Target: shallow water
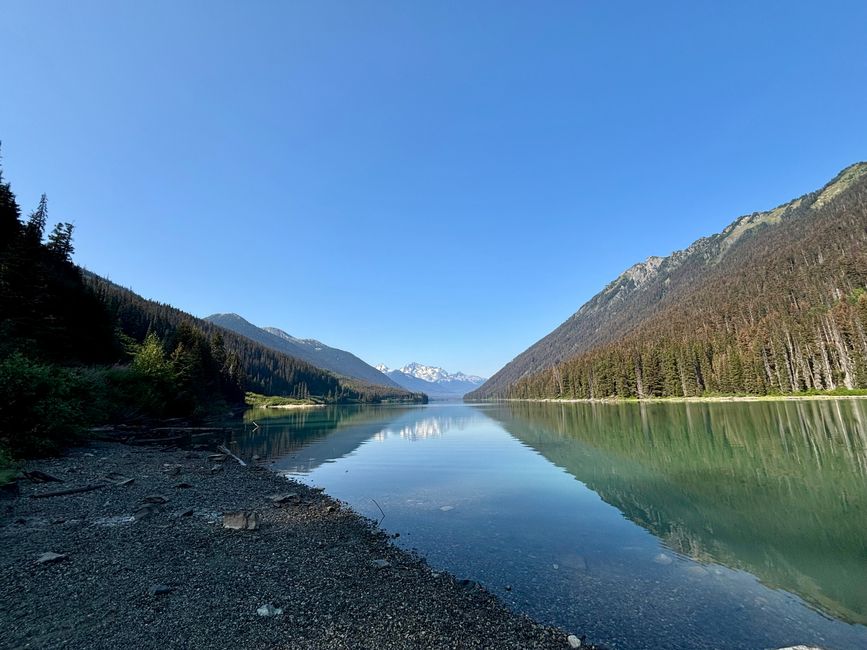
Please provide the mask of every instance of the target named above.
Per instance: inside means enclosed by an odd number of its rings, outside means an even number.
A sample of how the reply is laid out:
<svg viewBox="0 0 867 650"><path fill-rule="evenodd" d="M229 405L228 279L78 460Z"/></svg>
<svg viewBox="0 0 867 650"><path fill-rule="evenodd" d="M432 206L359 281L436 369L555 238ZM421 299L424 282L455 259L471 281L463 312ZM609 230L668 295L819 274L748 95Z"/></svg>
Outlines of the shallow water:
<svg viewBox="0 0 867 650"><path fill-rule="evenodd" d="M518 610L615 648L774 648L802 643L840 649L867 647L867 401L824 401L702 404L503 404L493 405L433 404L422 407L342 407L286 412L249 412L245 418L261 427L238 436L240 453L272 459L273 469L325 490L375 520L387 531L401 533L396 543L419 550L433 566L479 581Z"/></svg>

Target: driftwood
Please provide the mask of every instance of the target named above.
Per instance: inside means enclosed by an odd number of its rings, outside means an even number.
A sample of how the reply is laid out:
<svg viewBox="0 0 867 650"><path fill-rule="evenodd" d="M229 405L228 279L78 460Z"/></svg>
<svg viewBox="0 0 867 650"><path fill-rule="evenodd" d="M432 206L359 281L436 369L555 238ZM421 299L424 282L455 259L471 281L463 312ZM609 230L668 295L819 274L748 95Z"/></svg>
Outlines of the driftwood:
<svg viewBox="0 0 867 650"><path fill-rule="evenodd" d="M224 445L218 445L217 450L229 456L238 462L242 466L248 465L240 458L234 454Z"/></svg>
<svg viewBox="0 0 867 650"><path fill-rule="evenodd" d="M45 498L68 495L86 492L103 488L109 484L103 483L98 484L93 484L81 487L41 493L31 495L31 498Z"/></svg>

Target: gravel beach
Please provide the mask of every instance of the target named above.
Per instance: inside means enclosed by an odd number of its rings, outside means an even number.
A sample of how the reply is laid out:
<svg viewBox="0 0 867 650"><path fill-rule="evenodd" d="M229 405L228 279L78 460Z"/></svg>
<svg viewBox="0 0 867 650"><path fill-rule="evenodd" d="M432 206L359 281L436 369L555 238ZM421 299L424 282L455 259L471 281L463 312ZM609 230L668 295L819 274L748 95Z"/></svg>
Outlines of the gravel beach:
<svg viewBox="0 0 867 650"><path fill-rule="evenodd" d="M5 648L493 648L574 648L578 639L514 613L478 585L430 569L424 560L394 546L383 532L345 506L317 490L295 483L257 466L242 467L232 459L213 458L210 451L163 450L112 443L99 443L70 451L65 457L28 463L24 471L41 471L63 482L19 480L19 495L0 496L0 647ZM42 498L36 495L98 485L99 489Z"/></svg>

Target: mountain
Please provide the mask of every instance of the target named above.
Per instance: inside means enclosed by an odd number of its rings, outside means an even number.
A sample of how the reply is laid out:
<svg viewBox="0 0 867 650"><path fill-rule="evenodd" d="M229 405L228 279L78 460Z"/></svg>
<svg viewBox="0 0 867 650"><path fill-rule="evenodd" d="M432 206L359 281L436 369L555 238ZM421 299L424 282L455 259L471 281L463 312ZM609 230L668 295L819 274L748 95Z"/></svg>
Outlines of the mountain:
<svg viewBox="0 0 867 650"><path fill-rule="evenodd" d="M702 239L666 257L652 257L629 268L551 333L515 358L467 398L540 397L588 398L696 395L712 392L765 394L867 386L867 167L867 163L858 163L845 169L821 189L770 210L739 217L720 233Z"/></svg>
<svg viewBox="0 0 867 650"><path fill-rule="evenodd" d="M209 315L204 320L233 331L276 351L304 361L318 368L332 372L338 375L371 384L394 388L402 387L388 377L349 352L331 347L312 339L298 339L277 328L270 327L259 328L233 312Z"/></svg>
<svg viewBox="0 0 867 650"><path fill-rule="evenodd" d="M237 355L243 377L242 383L245 390L270 395L305 397L315 397L337 402L423 401L423 396L411 394L399 387L389 387L338 377L303 360L274 349L231 329L210 321L197 318L172 306L148 300L129 290L85 270L84 279L106 306L123 333L139 342L151 331L164 340L184 324L191 325L210 337L219 334L223 339L226 352Z"/></svg>
<svg viewBox="0 0 867 650"><path fill-rule="evenodd" d="M376 366L377 370L385 374L399 385L407 390L424 392L434 399L456 399L477 388L485 382L484 378L459 372L452 374L439 367L425 365L413 362L393 371L383 364Z"/></svg>

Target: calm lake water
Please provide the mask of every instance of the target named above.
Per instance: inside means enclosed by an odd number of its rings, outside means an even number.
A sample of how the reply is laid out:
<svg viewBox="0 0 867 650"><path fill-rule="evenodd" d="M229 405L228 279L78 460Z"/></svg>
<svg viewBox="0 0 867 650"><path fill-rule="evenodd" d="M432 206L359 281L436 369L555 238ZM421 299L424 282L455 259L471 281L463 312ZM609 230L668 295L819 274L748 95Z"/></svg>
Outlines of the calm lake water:
<svg viewBox="0 0 867 650"><path fill-rule="evenodd" d="M382 528L401 534L396 543L424 554L431 566L479 581L517 610L614 648L774 648L802 643L837 649L867 648L867 402L859 400L697 404L504 404L492 405L434 404L422 407L339 407L300 411L254 411L244 418L261 426L237 437L241 454L272 459L274 470L323 489L375 520L385 512Z"/></svg>

